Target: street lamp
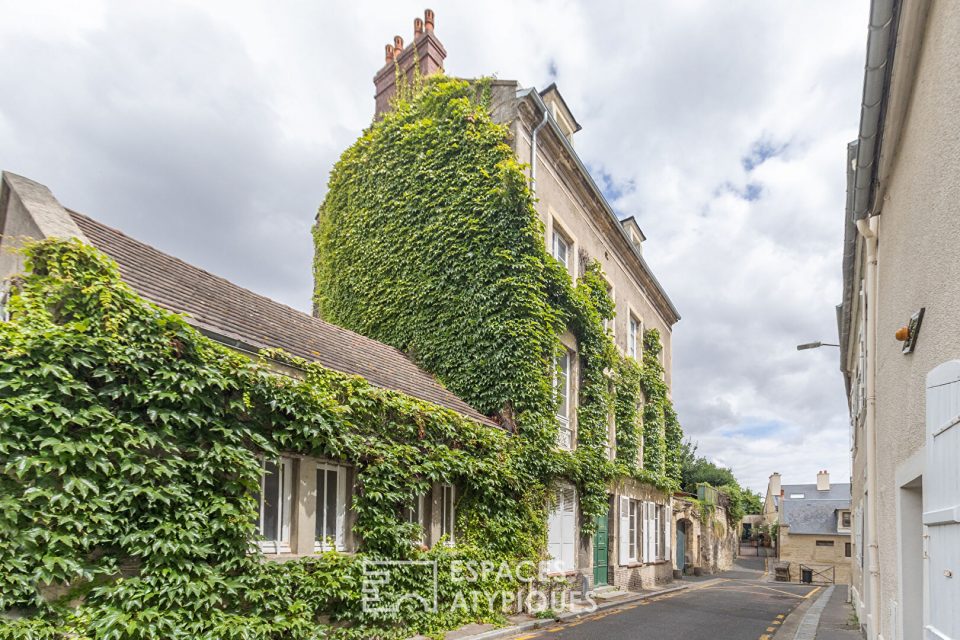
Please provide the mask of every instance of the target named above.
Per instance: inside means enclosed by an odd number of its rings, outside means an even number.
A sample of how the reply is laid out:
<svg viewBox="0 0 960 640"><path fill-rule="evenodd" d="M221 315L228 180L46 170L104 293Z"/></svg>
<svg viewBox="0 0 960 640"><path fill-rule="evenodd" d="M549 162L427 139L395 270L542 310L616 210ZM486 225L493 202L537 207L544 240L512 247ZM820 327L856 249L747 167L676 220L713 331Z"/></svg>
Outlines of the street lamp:
<svg viewBox="0 0 960 640"><path fill-rule="evenodd" d="M833 347L838 347L841 345L830 343L825 343L818 341L809 343L801 344L796 347L798 351L803 350L814 349L826 346Z"/></svg>

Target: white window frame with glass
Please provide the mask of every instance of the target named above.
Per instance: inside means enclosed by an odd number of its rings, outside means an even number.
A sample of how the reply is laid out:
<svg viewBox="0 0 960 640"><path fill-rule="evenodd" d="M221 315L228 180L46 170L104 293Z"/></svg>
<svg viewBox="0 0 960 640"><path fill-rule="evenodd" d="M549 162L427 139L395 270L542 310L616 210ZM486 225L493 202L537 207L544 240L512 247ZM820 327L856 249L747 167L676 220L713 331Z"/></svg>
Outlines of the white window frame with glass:
<svg viewBox="0 0 960 640"><path fill-rule="evenodd" d="M555 358L554 389L558 401L556 415L559 426L557 443L560 448L566 450L573 450L574 446L573 430L571 424L573 389L572 381L573 365L575 353L564 346L563 352Z"/></svg>
<svg viewBox="0 0 960 640"><path fill-rule="evenodd" d="M345 550L346 476L346 466L325 462L316 462L316 475L314 545L315 551Z"/></svg>
<svg viewBox="0 0 960 640"><path fill-rule="evenodd" d="M446 543L447 546L455 546L456 505L456 490L455 486L447 484L440 485L440 537L447 536Z"/></svg>
<svg viewBox="0 0 960 640"><path fill-rule="evenodd" d="M414 498L413 506L409 506L405 508L405 519L410 524L415 524L420 526L420 534L417 539L419 542L423 543L425 539L425 531L426 529L424 516L425 514L424 506L425 502L425 496L421 494Z"/></svg>
<svg viewBox="0 0 960 640"><path fill-rule="evenodd" d="M851 511L847 510L841 510L838 515L838 531L849 531L851 528L852 520L852 516Z"/></svg>
<svg viewBox="0 0 960 640"><path fill-rule="evenodd" d="M637 360L641 359L642 353L642 334L643 330L642 320L631 312L628 319L627 346L629 356Z"/></svg>
<svg viewBox="0 0 960 640"><path fill-rule="evenodd" d="M551 255L561 263L569 273L573 276L573 256L575 244L571 236L562 229L554 217L553 224L551 242Z"/></svg>
<svg viewBox="0 0 960 640"><path fill-rule="evenodd" d="M644 561L644 525L645 503L640 500L630 498L626 496L620 496L620 522L619 561L621 565L638 564Z"/></svg>
<svg viewBox="0 0 960 640"><path fill-rule="evenodd" d="M282 456L278 459L261 459L262 469L259 494L259 511L257 523L257 531L261 538L259 545L263 553L291 553L292 514L295 502L293 493L294 481L294 462L292 458ZM272 479L276 475L276 482Z"/></svg>

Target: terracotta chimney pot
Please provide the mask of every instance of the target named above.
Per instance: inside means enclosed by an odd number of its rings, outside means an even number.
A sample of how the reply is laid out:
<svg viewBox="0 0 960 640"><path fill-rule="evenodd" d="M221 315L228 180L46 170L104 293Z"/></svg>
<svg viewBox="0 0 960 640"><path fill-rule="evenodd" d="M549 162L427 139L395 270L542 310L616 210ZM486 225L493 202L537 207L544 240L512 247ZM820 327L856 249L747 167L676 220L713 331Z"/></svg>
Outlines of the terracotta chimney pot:
<svg viewBox="0 0 960 640"><path fill-rule="evenodd" d="M424 27L423 21L420 17L414 19L414 40L419 35L423 33Z"/></svg>
<svg viewBox="0 0 960 640"><path fill-rule="evenodd" d="M394 58L394 47L390 44L385 44L385 62L388 63L392 62Z"/></svg>
<svg viewBox="0 0 960 640"><path fill-rule="evenodd" d="M434 22L435 16L434 11L430 9L426 9L424 13L424 23L425 29L428 33L432 33L434 29Z"/></svg>
<svg viewBox="0 0 960 640"><path fill-rule="evenodd" d="M394 38L394 48L398 55L402 51L404 47L403 38L397 34Z"/></svg>

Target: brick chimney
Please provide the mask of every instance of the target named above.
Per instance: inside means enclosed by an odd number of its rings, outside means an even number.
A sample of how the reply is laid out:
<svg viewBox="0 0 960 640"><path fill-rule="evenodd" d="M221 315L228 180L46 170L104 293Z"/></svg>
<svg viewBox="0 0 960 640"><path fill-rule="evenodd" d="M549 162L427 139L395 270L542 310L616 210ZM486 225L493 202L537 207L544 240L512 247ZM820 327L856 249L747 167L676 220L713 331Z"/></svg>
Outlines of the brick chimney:
<svg viewBox="0 0 960 640"><path fill-rule="evenodd" d="M446 56L446 51L434 32L435 18L433 10L426 9L423 18L414 19L414 29L412 42L405 47L402 36L395 36L393 44L387 44L385 50L385 64L374 77L375 91L375 117L378 118L390 108L390 100L396 93L396 71L399 67L401 77L406 78L408 82L413 82L415 66L418 62L421 78L443 71L443 61Z"/></svg>
<svg viewBox="0 0 960 640"><path fill-rule="evenodd" d="M829 474L827 470L821 470L817 476L817 491L828 491L830 488Z"/></svg>

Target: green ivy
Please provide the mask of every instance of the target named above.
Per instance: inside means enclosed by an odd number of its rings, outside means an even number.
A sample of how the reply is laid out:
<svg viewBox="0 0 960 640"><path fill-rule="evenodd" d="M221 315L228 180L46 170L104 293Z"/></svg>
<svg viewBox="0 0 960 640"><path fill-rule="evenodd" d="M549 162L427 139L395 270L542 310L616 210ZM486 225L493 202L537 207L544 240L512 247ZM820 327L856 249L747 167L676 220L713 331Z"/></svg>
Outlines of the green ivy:
<svg viewBox="0 0 960 640"><path fill-rule="evenodd" d="M534 497L531 513L544 503L548 487L560 477L577 483L585 531L593 531L596 516L607 513L609 483L619 475L629 475L668 490L679 486L679 456L668 450L682 435L655 358L645 361L642 369L619 355L603 323L615 314L600 265L591 256L579 255L577 284L545 248L542 226L522 167L509 144L510 130L490 118L488 81L470 83L440 75L406 87L390 111L343 154L333 170L314 230L315 309L323 318L402 349L464 399L518 433L515 475L525 479ZM557 452L553 360L561 346L558 336L568 329L577 340L580 369L576 452ZM635 413L641 389L647 397L643 434L645 463L642 469L635 463L641 435ZM606 448L609 422L615 417L620 432L617 461L610 461ZM660 347L658 332L645 335L651 351ZM539 508L537 531L543 531L545 514Z"/></svg>
<svg viewBox="0 0 960 640"><path fill-rule="evenodd" d="M180 318L147 303L122 282L115 262L80 242L51 239L26 247L26 273L13 283L9 321L0 324L0 611L17 610L20 620L0 619L0 638L222 638L407 637L413 632L436 634L465 622L502 620L500 609L421 611L407 607L400 615L376 616L362 611L359 573L365 557L437 559L443 605L455 595L449 567L454 558L499 562L538 557L542 532L529 522L535 507L523 478L513 474L516 451L508 434L436 406L274 351L253 362L205 338ZM280 451L343 459L357 465L357 491L353 501L360 551L353 555L330 553L283 563L265 562L253 542L260 455ZM399 518L401 508L438 481L461 487L458 525L465 533L454 550L441 545L422 553L411 543L415 531ZM514 586L508 580L491 579L471 587L490 594ZM279 364L299 370L298 378L275 373Z"/></svg>
<svg viewBox="0 0 960 640"><path fill-rule="evenodd" d="M587 531L607 508L607 489L618 476L632 476L667 490L677 484L671 447L681 432L652 354L660 336L648 331L643 366L619 355L603 325L614 313L598 263L584 255L576 283L543 246L543 232L521 167L506 142L509 131L489 120L488 87L440 77L407 94L347 152L336 166L314 233L317 246L315 306L325 317L403 349L457 393L505 425L500 431L458 414L274 350L250 360L209 340L178 317L146 302L122 282L116 263L80 241L48 240L26 246L26 272L12 283L11 320L0 324L0 611L14 611L17 619L0 618L0 638L398 638L420 633L436 636L464 622L503 620L500 607L450 608L458 595L450 566L457 559L496 563L543 560L550 487L560 477L576 482ZM283 563L265 562L256 545L252 517L260 474L259 456L284 452L346 460L356 466L356 554L327 553ZM406 604L398 615L364 612L360 584L366 558L434 559L438 565L440 612L427 613ZM457 547L416 548L414 528L401 519L402 509L437 482L458 485ZM580 362L577 447L574 453L558 451L553 359L564 329L576 335ZM510 578L487 577L471 587L484 595L519 588ZM611 415L619 426L617 460L610 462L605 447ZM391 597L415 586L417 576L400 574ZM642 438L645 467L635 464Z"/></svg>

